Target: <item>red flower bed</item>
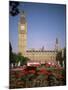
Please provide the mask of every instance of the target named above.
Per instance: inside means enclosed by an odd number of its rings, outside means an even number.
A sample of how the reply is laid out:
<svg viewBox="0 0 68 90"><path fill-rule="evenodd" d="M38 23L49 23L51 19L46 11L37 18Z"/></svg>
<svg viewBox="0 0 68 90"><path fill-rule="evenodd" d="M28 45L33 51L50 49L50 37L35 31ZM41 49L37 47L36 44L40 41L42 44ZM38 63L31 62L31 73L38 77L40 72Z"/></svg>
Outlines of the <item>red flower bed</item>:
<svg viewBox="0 0 68 90"><path fill-rule="evenodd" d="M47 70L44 68L39 68L41 69L37 71L33 68L29 68L27 69L28 68L24 69L23 71L23 69L19 71L11 71L13 75L15 75L16 80L17 79L22 77L25 76L27 77L27 75L32 74L37 75L35 74L40 75L40 74L47 75L48 76L53 74L53 71ZM59 79L63 79L64 78L61 73L60 75L58 71L58 73L57 75L55 71L54 74L55 72L55 77ZM60 70L64 68L57 67L56 70ZM49 66L49 64L46 65Z"/></svg>

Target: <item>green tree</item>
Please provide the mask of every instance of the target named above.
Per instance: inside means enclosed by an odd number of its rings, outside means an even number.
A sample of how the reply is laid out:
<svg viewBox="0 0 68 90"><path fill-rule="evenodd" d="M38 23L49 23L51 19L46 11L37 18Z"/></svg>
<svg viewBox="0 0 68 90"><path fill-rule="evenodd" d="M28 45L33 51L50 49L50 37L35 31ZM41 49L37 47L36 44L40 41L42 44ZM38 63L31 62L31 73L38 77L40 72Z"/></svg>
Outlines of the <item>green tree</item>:
<svg viewBox="0 0 68 90"><path fill-rule="evenodd" d="M63 60L64 62L64 67L66 70L66 48L64 48L63 51L63 58L62 55L62 51L57 52L56 61L59 61L62 67L63 65Z"/></svg>
<svg viewBox="0 0 68 90"><path fill-rule="evenodd" d="M64 64L64 70L62 74L63 74L64 78L64 85L66 85L66 48L64 48L64 58L63 56Z"/></svg>
<svg viewBox="0 0 68 90"><path fill-rule="evenodd" d="M58 53L57 51L56 61L59 61L61 66L63 66L62 60L63 62L62 53L60 50Z"/></svg>
<svg viewBox="0 0 68 90"><path fill-rule="evenodd" d="M12 58L13 58L13 62L12 62L14 66L15 67L17 63L17 54L13 53Z"/></svg>
<svg viewBox="0 0 68 90"><path fill-rule="evenodd" d="M15 16L19 14L19 8L18 7L20 3L16 1L10 1L9 4L10 10L9 8L10 12L9 10L11 16Z"/></svg>
<svg viewBox="0 0 68 90"><path fill-rule="evenodd" d="M9 52L10 64L12 61L12 47L10 42L9 44Z"/></svg>
<svg viewBox="0 0 68 90"><path fill-rule="evenodd" d="M12 50L12 46L10 42L9 44L9 60L10 58L9 63L11 64L9 64L11 68L12 63L14 67L17 61L17 54L13 53Z"/></svg>
<svg viewBox="0 0 68 90"><path fill-rule="evenodd" d="M63 57L65 68L66 70L66 48L64 48L64 57Z"/></svg>
<svg viewBox="0 0 68 90"><path fill-rule="evenodd" d="M9 59L10 67L11 65L14 61L13 57L12 46L10 42L9 45L9 57L10 61Z"/></svg>
<svg viewBox="0 0 68 90"><path fill-rule="evenodd" d="M28 58L23 56L19 53L17 56L17 61L21 63L21 65L26 65L28 60L30 59Z"/></svg>

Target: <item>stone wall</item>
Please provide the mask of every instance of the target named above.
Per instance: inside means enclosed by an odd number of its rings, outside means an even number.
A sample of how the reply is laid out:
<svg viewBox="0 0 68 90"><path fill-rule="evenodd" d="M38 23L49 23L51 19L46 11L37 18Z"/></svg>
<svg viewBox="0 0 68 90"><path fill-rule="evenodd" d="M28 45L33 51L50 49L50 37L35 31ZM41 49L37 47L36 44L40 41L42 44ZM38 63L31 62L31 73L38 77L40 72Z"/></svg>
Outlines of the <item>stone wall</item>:
<svg viewBox="0 0 68 90"><path fill-rule="evenodd" d="M24 56L27 56L31 61L44 63L47 62L51 62L55 63L56 61L56 52L54 51L28 51L30 50L26 51L26 55Z"/></svg>

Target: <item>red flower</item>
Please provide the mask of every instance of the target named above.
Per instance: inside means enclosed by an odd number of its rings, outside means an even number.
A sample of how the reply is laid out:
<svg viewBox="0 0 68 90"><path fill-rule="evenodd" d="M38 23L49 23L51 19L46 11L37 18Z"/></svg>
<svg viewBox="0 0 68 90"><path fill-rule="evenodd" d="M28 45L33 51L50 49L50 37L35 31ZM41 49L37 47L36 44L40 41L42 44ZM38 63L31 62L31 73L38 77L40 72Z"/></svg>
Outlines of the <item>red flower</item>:
<svg viewBox="0 0 68 90"><path fill-rule="evenodd" d="M27 75L28 73L28 71L26 70L22 70L22 75Z"/></svg>
<svg viewBox="0 0 68 90"><path fill-rule="evenodd" d="M29 70L29 74L32 74L30 73L35 74L35 70Z"/></svg>
<svg viewBox="0 0 68 90"><path fill-rule="evenodd" d="M38 71L38 74L43 74L47 75L48 73L48 71L44 69L42 69Z"/></svg>
<svg viewBox="0 0 68 90"><path fill-rule="evenodd" d="M19 73L15 72L15 78L19 78Z"/></svg>
<svg viewBox="0 0 68 90"><path fill-rule="evenodd" d="M50 67L50 64L46 63L45 65L46 67Z"/></svg>
<svg viewBox="0 0 68 90"><path fill-rule="evenodd" d="M63 79L64 77L62 75L58 74L57 77L59 79Z"/></svg>
<svg viewBox="0 0 68 90"><path fill-rule="evenodd" d="M36 67L40 66L40 64L35 64Z"/></svg>

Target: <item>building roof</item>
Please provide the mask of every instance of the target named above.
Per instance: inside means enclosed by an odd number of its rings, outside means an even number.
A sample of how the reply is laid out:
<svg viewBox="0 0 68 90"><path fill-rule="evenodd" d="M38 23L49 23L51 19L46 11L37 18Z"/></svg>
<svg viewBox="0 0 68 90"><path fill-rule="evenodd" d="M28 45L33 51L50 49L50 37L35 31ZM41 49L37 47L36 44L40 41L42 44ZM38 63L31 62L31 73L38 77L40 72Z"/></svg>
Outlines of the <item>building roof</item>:
<svg viewBox="0 0 68 90"><path fill-rule="evenodd" d="M26 52L57 52L54 50L26 50Z"/></svg>

